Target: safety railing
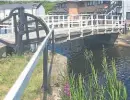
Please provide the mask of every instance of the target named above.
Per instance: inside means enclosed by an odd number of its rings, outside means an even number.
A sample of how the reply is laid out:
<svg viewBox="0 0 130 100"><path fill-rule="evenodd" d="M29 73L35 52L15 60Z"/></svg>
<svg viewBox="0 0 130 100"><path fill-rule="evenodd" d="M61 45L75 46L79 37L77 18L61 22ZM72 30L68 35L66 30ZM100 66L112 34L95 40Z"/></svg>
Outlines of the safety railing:
<svg viewBox="0 0 130 100"><path fill-rule="evenodd" d="M47 90L48 86L48 66L47 68L48 64L48 44L50 43L52 43L52 52L54 52L54 29L52 28L47 35L40 45L37 50L32 57L22 72L18 78L15 83L10 90L4 99L5 100L20 100L20 98L22 95L30 79L33 72L36 67L36 63L37 64L40 57L43 53L43 75L44 73L43 78L43 86L45 91ZM51 38L51 42L50 41Z"/></svg>
<svg viewBox="0 0 130 100"><path fill-rule="evenodd" d="M114 15L100 14L81 14L77 15L46 15L44 18L44 19L48 25L48 26L53 25L58 32L60 33L60 29L62 33L65 29L68 34L68 40L70 40L71 32L77 31L79 32L80 30L81 35L80 35L82 38L83 34L83 30L91 30L92 32L91 31L92 35L96 30L97 35L99 32L99 30L104 30L104 33L107 33L107 30L111 29L111 32L114 32L115 28L117 30L123 29L124 27L124 22L122 18L120 18L122 17L118 15Z"/></svg>

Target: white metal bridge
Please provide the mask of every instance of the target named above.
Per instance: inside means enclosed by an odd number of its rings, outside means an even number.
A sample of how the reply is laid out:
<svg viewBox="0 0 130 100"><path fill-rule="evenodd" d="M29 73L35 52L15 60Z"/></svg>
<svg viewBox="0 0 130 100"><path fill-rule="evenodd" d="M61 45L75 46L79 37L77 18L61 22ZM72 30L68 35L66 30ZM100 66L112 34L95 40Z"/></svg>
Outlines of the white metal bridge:
<svg viewBox="0 0 130 100"><path fill-rule="evenodd" d="M34 54L25 68L21 73L20 75L6 96L4 100L20 100L21 97L29 81L34 70L39 59L43 52L43 60L44 58L43 69L44 79L43 83L44 91L46 91L48 87L48 64L47 59L48 61L48 49L47 44L51 43L53 48L52 48L54 51L54 45L55 39L58 35L60 37L58 38L65 37L66 37L66 40L70 40L76 38L80 38L88 35L101 34L105 34L114 33L112 34L119 32L119 30L124 28L124 24L122 19L120 19L120 16L116 16L114 15L110 16L104 15L48 15L41 17L46 23L49 30L49 34L45 34L45 32L41 31L42 35L43 36L45 37L41 43L37 50ZM12 33L11 33L7 35L13 34L14 31L13 22L12 20L10 25L6 25L6 28L10 28ZM34 28L35 26L36 25L30 24L29 27ZM3 35L4 37L4 34L1 34L1 39ZM30 35L35 38L33 35L33 34ZM51 42L49 41L51 38ZM3 25L2 25L0 26L5 26Z"/></svg>
<svg viewBox="0 0 130 100"><path fill-rule="evenodd" d="M60 40L57 42L69 40L86 36L90 35L99 34L103 34L116 33L121 31L124 27L124 22L122 18L121 20L121 16L116 15L98 14L82 14L78 15L55 15L37 16L44 20L47 24L49 28L53 28L51 27L54 26L55 39ZM1 26L1 30L7 29L8 34L2 34L2 32L1 31L0 38L1 38L9 40L9 38L12 38L11 42L13 43L15 41L14 38L14 24L12 19L10 22L7 22L7 25L0 25ZM29 25L30 28L34 28L36 27L34 23L30 24ZM45 37L44 31L40 31L41 33L41 37ZM30 37L34 39L36 36L31 33ZM63 40L59 39L62 38ZM34 32L33 32L34 34L36 33Z"/></svg>

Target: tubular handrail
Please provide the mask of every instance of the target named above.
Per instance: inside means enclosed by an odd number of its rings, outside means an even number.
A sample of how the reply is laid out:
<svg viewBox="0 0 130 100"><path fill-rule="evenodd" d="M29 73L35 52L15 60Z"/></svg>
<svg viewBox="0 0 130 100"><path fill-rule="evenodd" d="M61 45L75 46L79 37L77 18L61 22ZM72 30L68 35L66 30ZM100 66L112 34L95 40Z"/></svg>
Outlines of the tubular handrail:
<svg viewBox="0 0 130 100"><path fill-rule="evenodd" d="M20 100L21 95L23 94L24 90L26 87L29 81L34 70L39 59L42 54L43 50L46 49L48 43L51 36L52 36L52 42L54 38L53 35L54 37L54 28L50 29L52 30L49 29L49 32L41 44L38 48L37 50L32 57L29 62L24 69L18 78L15 83L10 90L4 99L5 100Z"/></svg>

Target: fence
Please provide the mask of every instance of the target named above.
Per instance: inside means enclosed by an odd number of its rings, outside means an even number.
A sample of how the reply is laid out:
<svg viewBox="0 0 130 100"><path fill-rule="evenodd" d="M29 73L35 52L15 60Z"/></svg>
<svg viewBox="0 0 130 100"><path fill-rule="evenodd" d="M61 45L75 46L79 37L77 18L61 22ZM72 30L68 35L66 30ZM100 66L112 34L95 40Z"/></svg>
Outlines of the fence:
<svg viewBox="0 0 130 100"><path fill-rule="evenodd" d="M48 62L47 63L48 57L48 45L46 44L50 43L49 41L51 37L52 49L52 53L54 49L54 29L52 28L49 32L48 34L43 41L36 51L27 65L24 69L23 71L18 78L15 83L10 90L4 99L5 100L20 100L20 98L22 95L29 81L34 70L39 59L42 54L43 54L43 79L44 79L43 82L44 89L47 90L48 86Z"/></svg>
<svg viewBox="0 0 130 100"><path fill-rule="evenodd" d="M101 30L103 30L104 33L107 33L109 29L110 31L108 32L114 32L114 30L119 30L124 28L124 22L122 18L120 17L122 16L116 15L100 14L81 14L77 15L46 15L44 18L44 19L50 28L52 24L53 25L55 29L59 29L59 32L63 33L63 30L67 32L68 32L69 37L68 40L70 39L71 33L71 32L78 31L81 33L80 37L83 37L83 31L86 30L90 30L93 35L95 31L97 35L100 31ZM61 29L62 27L62 30L60 30Z"/></svg>

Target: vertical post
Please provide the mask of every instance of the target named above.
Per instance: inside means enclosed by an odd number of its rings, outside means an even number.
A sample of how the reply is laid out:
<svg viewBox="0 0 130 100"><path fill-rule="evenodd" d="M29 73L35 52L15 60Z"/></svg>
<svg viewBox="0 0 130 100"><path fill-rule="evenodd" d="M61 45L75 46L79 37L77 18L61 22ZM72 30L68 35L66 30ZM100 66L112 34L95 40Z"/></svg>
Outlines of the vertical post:
<svg viewBox="0 0 130 100"><path fill-rule="evenodd" d="M82 17L84 16L80 15L80 29L81 35L79 36L83 37L83 30L82 32L83 24L83 18Z"/></svg>
<svg viewBox="0 0 130 100"><path fill-rule="evenodd" d="M112 33L114 30L114 19L113 21L114 17L112 14L111 18L112 16Z"/></svg>
<svg viewBox="0 0 130 100"><path fill-rule="evenodd" d="M43 51L43 86L42 84L44 92L46 92L48 89L48 46L46 45Z"/></svg>
<svg viewBox="0 0 130 100"><path fill-rule="evenodd" d="M94 33L93 30L94 30L93 21L93 15L91 15L91 22L92 34Z"/></svg>
<svg viewBox="0 0 130 100"><path fill-rule="evenodd" d="M61 20L60 19L60 15L58 15L58 27L60 27Z"/></svg>
<svg viewBox="0 0 130 100"><path fill-rule="evenodd" d="M21 55L23 51L23 46L22 37L24 30L24 23L25 21L24 8L22 7L18 9L19 23L19 28L18 26L19 30L17 37L17 43L16 50L19 55Z"/></svg>
<svg viewBox="0 0 130 100"><path fill-rule="evenodd" d="M128 33L127 32L127 25L125 21L124 28L124 34Z"/></svg>
<svg viewBox="0 0 130 100"><path fill-rule="evenodd" d="M14 27L15 35L15 44L17 44L17 37L18 33L17 26L16 15L13 15L14 26L12 27Z"/></svg>
<svg viewBox="0 0 130 100"><path fill-rule="evenodd" d="M11 24L12 22L11 28L11 32L13 35L14 31L14 27L13 16L11 20L12 21Z"/></svg>
<svg viewBox="0 0 130 100"><path fill-rule="evenodd" d="M38 21L37 20L35 21L36 27L36 32L38 43L39 41L39 30Z"/></svg>
<svg viewBox="0 0 130 100"><path fill-rule="evenodd" d="M73 25L74 21L74 15L71 15L72 20L71 21L71 27L75 26Z"/></svg>
<svg viewBox="0 0 130 100"><path fill-rule="evenodd" d="M105 19L105 34L107 31L107 22L106 15L104 15Z"/></svg>
<svg viewBox="0 0 130 100"><path fill-rule="evenodd" d="M54 24L54 16L52 16L52 26L56 26Z"/></svg>
<svg viewBox="0 0 130 100"><path fill-rule="evenodd" d="M96 15L96 21L97 31L97 35L98 33L98 15Z"/></svg>
<svg viewBox="0 0 130 100"><path fill-rule="evenodd" d="M70 16L68 14L68 34L69 36L68 35L68 40L70 40Z"/></svg>
<svg viewBox="0 0 130 100"><path fill-rule="evenodd" d="M119 17L121 16L117 16L118 26L118 32L120 28L120 18Z"/></svg>
<svg viewBox="0 0 130 100"><path fill-rule="evenodd" d="M28 26L27 19L27 15L25 15L25 24L26 36L27 41L29 44L29 35Z"/></svg>
<svg viewBox="0 0 130 100"><path fill-rule="evenodd" d="M47 15L47 23L50 28L50 21L49 23L50 20L49 19L50 15Z"/></svg>
<svg viewBox="0 0 130 100"><path fill-rule="evenodd" d="M54 46L55 41L54 34L54 29L52 32L52 54L54 54L55 47Z"/></svg>
<svg viewBox="0 0 130 100"><path fill-rule="evenodd" d="M65 15L63 15L63 24L62 22L63 26L64 29L65 24L64 26L65 22L64 23L65 19Z"/></svg>

